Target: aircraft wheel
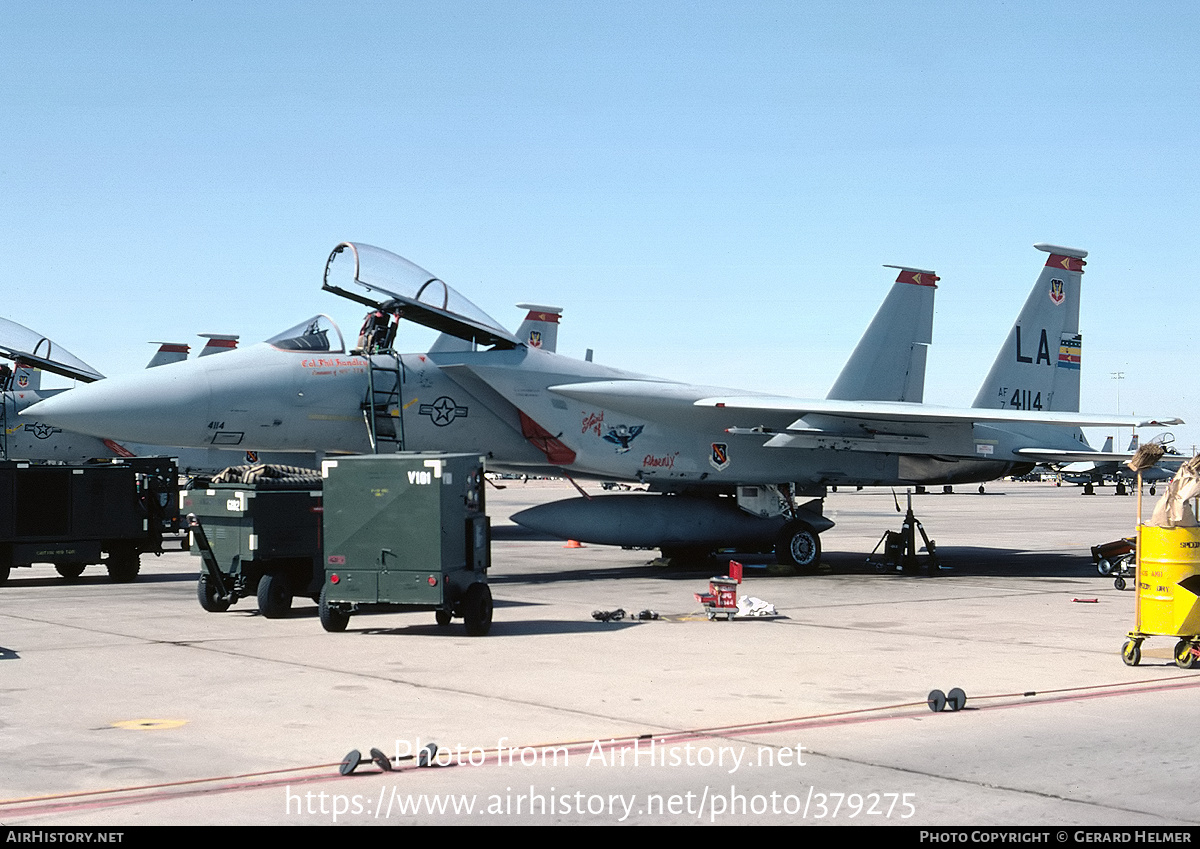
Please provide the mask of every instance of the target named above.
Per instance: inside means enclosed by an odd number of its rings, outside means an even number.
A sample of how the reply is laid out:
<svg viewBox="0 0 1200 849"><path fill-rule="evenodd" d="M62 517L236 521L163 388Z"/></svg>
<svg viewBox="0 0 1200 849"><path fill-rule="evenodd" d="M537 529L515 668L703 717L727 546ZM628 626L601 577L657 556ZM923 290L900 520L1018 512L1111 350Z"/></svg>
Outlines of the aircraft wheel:
<svg viewBox="0 0 1200 849"><path fill-rule="evenodd" d="M110 552L106 565L107 570L110 580L115 583L129 583L136 579L140 571L140 559L136 549L118 549Z"/></svg>
<svg viewBox="0 0 1200 849"><path fill-rule="evenodd" d="M781 565L790 565L805 571L815 570L820 560L821 548L819 535L809 524L799 520L791 520L784 525L777 539L775 550L777 559Z"/></svg>
<svg viewBox="0 0 1200 849"><path fill-rule="evenodd" d="M328 584L322 588L319 605L319 618L324 629L332 633L343 632L347 627L350 615L346 610L333 606L327 599Z"/></svg>
<svg viewBox="0 0 1200 849"><path fill-rule="evenodd" d="M85 565L79 564L55 564L55 568L59 575L67 582L77 581L85 569Z"/></svg>
<svg viewBox="0 0 1200 849"><path fill-rule="evenodd" d="M1191 641L1185 638L1180 640L1177 644L1174 651L1174 657L1176 665L1180 668L1185 669L1191 669L1197 665L1198 660L1193 652L1193 645Z"/></svg>
<svg viewBox="0 0 1200 849"><path fill-rule="evenodd" d="M1122 659L1127 666L1137 666L1140 662L1141 655L1140 646L1140 641L1132 639L1128 639L1124 644L1122 648Z"/></svg>
<svg viewBox="0 0 1200 849"><path fill-rule="evenodd" d="M210 584L207 573L200 573L197 585L197 594L200 605L205 611L212 613L225 612L230 606L230 601L220 599L217 588Z"/></svg>
<svg viewBox="0 0 1200 849"><path fill-rule="evenodd" d="M467 633L472 636L482 636L488 633L492 624L493 610L493 602L491 592L487 584L475 583L468 588L462 603L462 611Z"/></svg>
<svg viewBox="0 0 1200 849"><path fill-rule="evenodd" d="M290 610L293 596L285 576L281 575L264 574L258 582L257 597L259 611L265 618L272 619L286 618Z"/></svg>
<svg viewBox="0 0 1200 849"><path fill-rule="evenodd" d="M1153 497L1156 493L1156 488L1153 484L1149 490L1149 494Z"/></svg>
<svg viewBox="0 0 1200 849"><path fill-rule="evenodd" d="M448 626L452 620L452 615L450 611L444 610L437 610L435 613L435 617L436 623L440 626Z"/></svg>

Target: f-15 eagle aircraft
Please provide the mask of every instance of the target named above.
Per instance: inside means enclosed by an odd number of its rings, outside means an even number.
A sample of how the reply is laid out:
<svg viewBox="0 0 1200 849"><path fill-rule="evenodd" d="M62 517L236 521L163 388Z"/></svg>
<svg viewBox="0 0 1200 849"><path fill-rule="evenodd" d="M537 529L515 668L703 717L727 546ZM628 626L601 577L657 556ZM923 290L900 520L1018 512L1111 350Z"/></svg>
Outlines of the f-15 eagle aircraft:
<svg viewBox="0 0 1200 849"><path fill-rule="evenodd" d="M326 263L324 288L372 308L357 347L348 351L334 322L320 315L258 345L86 386L36 405L38 418L65 428L140 442L267 451L363 452L396 449L485 452L494 467L530 473L644 482L651 493L571 499L523 511L515 520L562 537L598 543L697 551L723 547L774 548L781 562L814 566L821 555L818 534L834 524L821 515L822 498L830 485L903 485L987 481L1043 463L1101 457L1086 444L1080 426L1143 426L1158 422L1122 416L1092 416L1078 413L1080 350L1078 303L1085 251L1038 244L1050 257L971 409L922 405L925 324L931 324L934 274L901 268L902 294L928 288L928 306L912 306L909 328L897 333L886 302L826 400L808 400L675 382L579 361L531 344L530 317L517 335L509 332L434 275L394 254L366 245L342 242ZM399 355L391 347L399 318L437 329L443 334L426 354ZM905 356L885 359L880 381L873 377L874 355L890 336L887 346L908 345Z"/></svg>

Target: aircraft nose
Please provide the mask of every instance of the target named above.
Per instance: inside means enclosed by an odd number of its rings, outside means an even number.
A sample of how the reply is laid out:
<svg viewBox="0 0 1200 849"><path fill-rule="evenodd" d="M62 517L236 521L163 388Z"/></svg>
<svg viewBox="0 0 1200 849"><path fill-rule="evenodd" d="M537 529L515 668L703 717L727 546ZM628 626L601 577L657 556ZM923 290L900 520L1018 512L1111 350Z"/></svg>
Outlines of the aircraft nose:
<svg viewBox="0 0 1200 849"><path fill-rule="evenodd" d="M62 391L21 411L21 416L73 432L121 441L168 445L181 444L181 423L202 421L208 407L208 386L201 376L183 373L165 374L172 367L164 367L140 374L112 378Z"/></svg>

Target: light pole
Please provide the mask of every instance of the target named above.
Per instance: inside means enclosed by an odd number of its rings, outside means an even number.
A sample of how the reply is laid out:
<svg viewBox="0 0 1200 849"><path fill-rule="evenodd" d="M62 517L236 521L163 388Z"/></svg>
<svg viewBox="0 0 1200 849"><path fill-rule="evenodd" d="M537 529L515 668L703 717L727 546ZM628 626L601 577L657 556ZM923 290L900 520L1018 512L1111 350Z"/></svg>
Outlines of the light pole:
<svg viewBox="0 0 1200 849"><path fill-rule="evenodd" d="M1113 380L1116 381L1116 412L1119 417L1120 414L1120 404L1119 393L1120 381L1124 379L1124 372L1113 372L1109 374ZM1120 435L1118 427L1117 430L1117 439L1115 440L1114 451L1119 451Z"/></svg>

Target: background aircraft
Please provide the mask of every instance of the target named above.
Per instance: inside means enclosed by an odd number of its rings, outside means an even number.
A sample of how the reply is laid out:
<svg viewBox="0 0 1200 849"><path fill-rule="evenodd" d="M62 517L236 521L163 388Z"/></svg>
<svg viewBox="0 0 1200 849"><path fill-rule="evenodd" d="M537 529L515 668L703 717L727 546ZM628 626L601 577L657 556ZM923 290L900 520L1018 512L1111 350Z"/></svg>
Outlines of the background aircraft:
<svg viewBox="0 0 1200 849"><path fill-rule="evenodd" d="M1134 433L1125 454L1112 454L1113 459L1109 461L1074 464L1067 466L1060 475L1061 480L1084 487L1085 494L1093 494L1095 485L1101 485L1110 480L1115 483L1114 494L1121 495L1126 494L1128 484L1136 486L1138 475L1125 464L1135 455L1139 445L1139 436ZM1168 446L1166 455L1154 466L1142 471L1142 482L1150 485L1150 495L1156 494L1156 484L1170 480L1185 459ZM1113 436L1106 439L1103 453L1110 454L1113 442ZM1162 440L1162 435L1155 440Z"/></svg>
<svg viewBox="0 0 1200 849"><path fill-rule="evenodd" d="M821 513L821 501L829 485L900 485L986 481L1051 462L1098 456L1085 441L1080 426L1142 426L1150 420L1078 414L1080 352L1078 305L1085 252L1046 245L1047 263L970 410L916 404L923 390L925 326L931 322L933 279L914 269L901 269L897 303L880 312L826 400L807 400L668 381L564 357L509 332L440 279L405 259L372 246L342 243L327 260L324 288L393 318L377 329L385 345L348 352L339 330L327 316L315 317L259 345L83 387L39 404L31 413L60 426L142 442L274 451L358 452L403 449L486 452L493 467L519 472L646 483L652 493L572 499L518 513L517 521L560 536L594 542L664 548L665 552L728 546L774 548L780 560L808 567L819 559L819 532L833 525ZM389 348L399 318L437 329L443 335L425 354L399 355ZM911 301L915 324L899 333L887 313ZM880 344L892 351L897 339L904 356L875 357Z"/></svg>
<svg viewBox="0 0 1200 849"><path fill-rule="evenodd" d="M187 449L113 440L58 427L32 416L20 416L32 404L74 390L70 388L43 388L40 383L43 371L86 383L102 380L103 375L60 346L38 333L6 319L0 319L0 359L11 360L12 366L0 365L0 458L38 462L78 463L97 458L148 456L174 456L181 474L209 473L237 464L263 461L289 465L310 462L312 457L306 453L276 454L262 457L236 454L207 447ZM159 346L147 365L148 369L186 360L189 347L178 343L155 343ZM221 341L209 353L220 353L234 349L237 336L203 334Z"/></svg>

